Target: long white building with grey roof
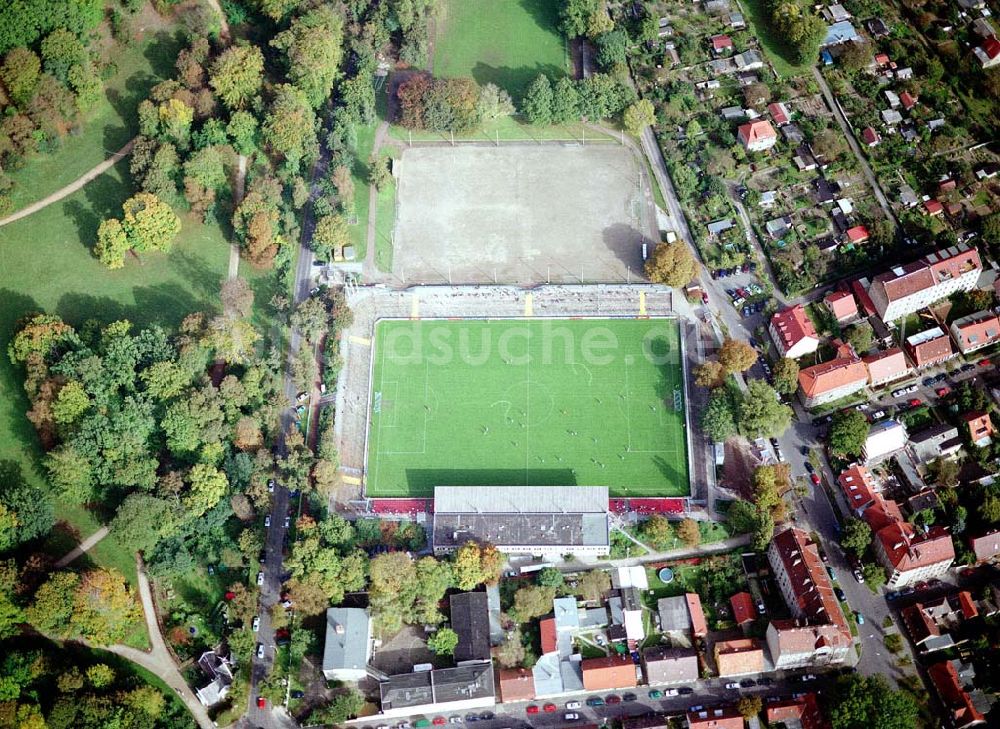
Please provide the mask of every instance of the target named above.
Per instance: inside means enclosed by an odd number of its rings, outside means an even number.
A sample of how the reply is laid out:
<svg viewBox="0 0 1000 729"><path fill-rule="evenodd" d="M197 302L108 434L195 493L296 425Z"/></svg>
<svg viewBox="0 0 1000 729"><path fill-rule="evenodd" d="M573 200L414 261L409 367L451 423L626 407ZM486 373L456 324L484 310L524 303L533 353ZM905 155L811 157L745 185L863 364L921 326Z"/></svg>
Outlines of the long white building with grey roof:
<svg viewBox="0 0 1000 729"><path fill-rule="evenodd" d="M502 552L510 554L524 554L544 557L568 554L596 556L607 555L610 550L608 504L608 488L599 486L487 486L458 487L447 486L435 488L432 542L435 554L446 554L469 540L493 544Z"/></svg>
<svg viewBox="0 0 1000 729"><path fill-rule="evenodd" d="M337 607L328 609L326 615L327 624L322 665L323 673L328 680L349 681L359 681L365 677L373 646L371 621L365 609Z"/></svg>

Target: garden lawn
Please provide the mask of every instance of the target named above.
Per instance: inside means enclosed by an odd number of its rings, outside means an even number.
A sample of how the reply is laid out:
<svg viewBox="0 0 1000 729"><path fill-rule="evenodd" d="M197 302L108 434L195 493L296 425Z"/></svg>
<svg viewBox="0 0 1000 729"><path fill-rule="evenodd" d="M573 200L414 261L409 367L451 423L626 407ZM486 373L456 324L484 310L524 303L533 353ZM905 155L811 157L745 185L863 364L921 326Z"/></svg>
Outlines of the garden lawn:
<svg viewBox="0 0 1000 729"><path fill-rule="evenodd" d="M15 184L12 194L13 210L17 210L43 198L74 181L122 147L138 130L137 106L146 97L151 87L174 72L174 64L180 44L166 33L160 33L117 54L114 59L118 72L105 81L105 92L96 106L86 114L80 133L65 137L59 149L52 153L35 155L23 168L8 173Z"/></svg>
<svg viewBox="0 0 1000 729"><path fill-rule="evenodd" d="M567 73L568 59L564 40L557 27L559 3L548 0L494 0L486 3L469 0L445 0L438 16L433 52L433 74L440 77L472 77L478 84L494 83L509 92L516 102L520 100L526 88L538 74L545 73L553 80Z"/></svg>
<svg viewBox="0 0 1000 729"><path fill-rule="evenodd" d="M752 28L753 33L762 46L767 59L772 65L779 76L786 78L802 75L810 68L811 63L795 64L788 60L786 46L781 36L775 29L768 17L764 0L744 0L743 5L747 13L747 18ZM806 8L802 12L809 12Z"/></svg>
<svg viewBox="0 0 1000 729"><path fill-rule="evenodd" d="M189 312L218 309L219 284L226 273L229 249L221 230L184 217L182 230L170 253L145 255L141 262L129 257L123 270L109 272L90 252L99 222L106 217L120 215L121 203L133 192L127 180L127 159L71 196L0 230L0 342L9 342L21 317L39 311L57 314L76 327L91 319L104 323L128 317L137 327L156 323L173 328ZM33 429L24 414L30 406L23 390L23 373L14 369L4 351L0 357L0 389L7 394L0 406L0 459L19 461L28 480L42 484L41 451ZM89 555L98 564L117 567L134 580L134 559L107 537ZM85 539L108 514L93 514L77 505L57 504L56 515L78 529Z"/></svg>
<svg viewBox="0 0 1000 729"><path fill-rule="evenodd" d="M382 321L376 326L367 465L367 496L430 497L437 485L606 485L614 496L676 496L689 494L681 356L677 323L672 320L520 320Z"/></svg>

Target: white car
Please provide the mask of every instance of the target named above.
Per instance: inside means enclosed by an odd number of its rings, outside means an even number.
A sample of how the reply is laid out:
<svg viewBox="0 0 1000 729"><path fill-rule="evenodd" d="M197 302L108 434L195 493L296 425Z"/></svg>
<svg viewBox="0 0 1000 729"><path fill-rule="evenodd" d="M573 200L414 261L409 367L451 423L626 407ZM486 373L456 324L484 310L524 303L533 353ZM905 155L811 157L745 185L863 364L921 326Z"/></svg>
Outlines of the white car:
<svg viewBox="0 0 1000 729"><path fill-rule="evenodd" d="M252 632L259 632L260 622L260 616L254 616L252 623Z"/></svg>
<svg viewBox="0 0 1000 729"><path fill-rule="evenodd" d="M290 524L290 517L286 515L284 522L284 526L286 529L289 528Z"/></svg>
<svg viewBox="0 0 1000 729"><path fill-rule="evenodd" d="M270 515L266 515L265 517L264 524L265 528L269 528L271 524L271 519Z"/></svg>
<svg viewBox="0 0 1000 729"><path fill-rule="evenodd" d="M726 690L738 690L739 688L739 683L735 682L730 682L725 685Z"/></svg>
<svg viewBox="0 0 1000 729"><path fill-rule="evenodd" d="M571 701L566 703L566 709L579 709L582 705L580 701Z"/></svg>
<svg viewBox="0 0 1000 729"><path fill-rule="evenodd" d="M568 712L564 714L564 721L576 721L580 719L580 715L575 712Z"/></svg>
<svg viewBox="0 0 1000 729"><path fill-rule="evenodd" d="M263 585L264 581L264 573L261 571L259 571L257 577L257 584L258 586Z"/></svg>
<svg viewBox="0 0 1000 729"><path fill-rule="evenodd" d="M268 490L269 494L274 492L276 483L274 479L270 479L268 482Z"/></svg>
<svg viewBox="0 0 1000 729"><path fill-rule="evenodd" d="M885 417L886 415L886 410L878 410L872 413L870 417L872 421L875 421Z"/></svg>
<svg viewBox="0 0 1000 729"><path fill-rule="evenodd" d="M675 697L679 695L679 691L675 688L670 688L672 689L667 689L663 691L664 697Z"/></svg>
<svg viewBox="0 0 1000 729"><path fill-rule="evenodd" d="M265 647L262 643L258 643L256 654L258 659L263 659L265 651Z"/></svg>

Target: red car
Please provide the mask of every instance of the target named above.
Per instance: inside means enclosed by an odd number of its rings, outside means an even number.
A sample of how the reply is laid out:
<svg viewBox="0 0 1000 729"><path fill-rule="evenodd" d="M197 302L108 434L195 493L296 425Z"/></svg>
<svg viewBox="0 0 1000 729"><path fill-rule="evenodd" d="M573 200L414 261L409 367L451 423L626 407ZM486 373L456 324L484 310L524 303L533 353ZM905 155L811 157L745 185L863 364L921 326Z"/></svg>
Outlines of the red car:
<svg viewBox="0 0 1000 729"><path fill-rule="evenodd" d="M703 304L708 304L709 298L707 293L703 291L702 295L702 298Z"/></svg>
<svg viewBox="0 0 1000 729"><path fill-rule="evenodd" d="M432 724L438 726L445 725L448 721L442 716L437 716L432 720Z"/></svg>
<svg viewBox="0 0 1000 729"><path fill-rule="evenodd" d="M813 484L818 486L821 482L820 476L816 473L815 472L810 475L810 478Z"/></svg>
<svg viewBox="0 0 1000 729"><path fill-rule="evenodd" d="M908 401L908 405L912 408L918 407L922 405L922 401L918 398L914 398Z"/></svg>
<svg viewBox="0 0 1000 729"><path fill-rule="evenodd" d="M608 695L605 700L607 705L613 705L620 704L622 700L620 696L614 695Z"/></svg>
<svg viewBox="0 0 1000 729"><path fill-rule="evenodd" d="M547 713L552 713L557 711L557 706L552 703L548 703L543 706L543 710Z"/></svg>
<svg viewBox="0 0 1000 729"><path fill-rule="evenodd" d="M938 388L935 392L938 397L944 397L948 395L951 391L948 386Z"/></svg>
<svg viewBox="0 0 1000 729"><path fill-rule="evenodd" d="M257 707L262 709L266 707L266 699L263 697L258 697L257 700Z"/></svg>
<svg viewBox="0 0 1000 729"><path fill-rule="evenodd" d="M537 705L530 705L526 707L526 714L538 714L540 710Z"/></svg>
<svg viewBox="0 0 1000 729"><path fill-rule="evenodd" d="M991 364L991 360L988 358L984 358L978 362L978 366L983 367L988 366Z"/></svg>

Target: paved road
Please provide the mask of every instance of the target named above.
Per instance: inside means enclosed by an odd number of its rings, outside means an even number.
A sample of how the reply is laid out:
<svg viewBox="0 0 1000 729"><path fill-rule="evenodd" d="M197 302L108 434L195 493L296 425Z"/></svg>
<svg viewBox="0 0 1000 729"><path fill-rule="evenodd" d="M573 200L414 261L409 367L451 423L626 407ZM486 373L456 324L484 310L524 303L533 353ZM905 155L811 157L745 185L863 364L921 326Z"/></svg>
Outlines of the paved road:
<svg viewBox="0 0 1000 729"><path fill-rule="evenodd" d="M887 219L891 221L898 232L900 224L876 178L855 137L853 129L843 112L821 72L817 67L813 67L812 72L819 86L828 106L832 109L844 135L864 174L869 186L872 190Z"/></svg>
<svg viewBox="0 0 1000 729"><path fill-rule="evenodd" d="M106 537L109 532L108 526L102 526L88 537L58 560L55 564L55 569L61 569L74 561Z"/></svg>

